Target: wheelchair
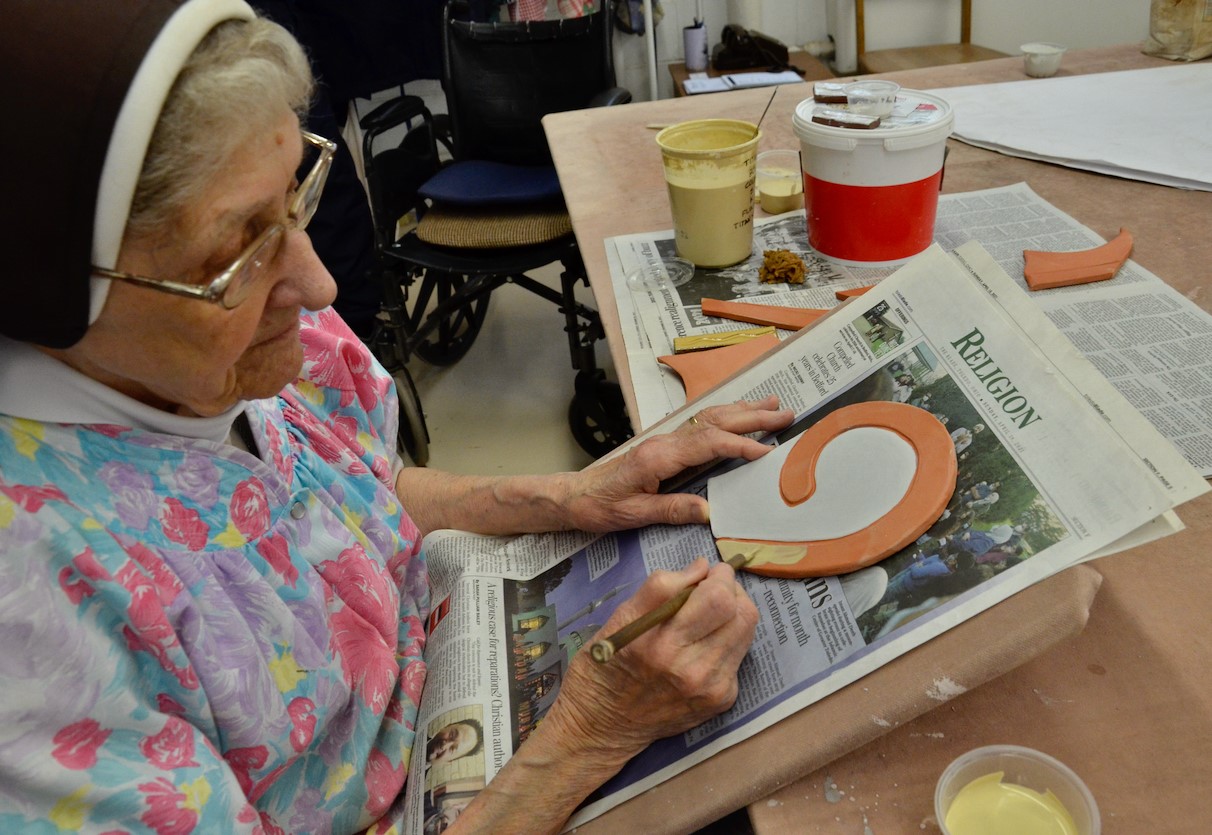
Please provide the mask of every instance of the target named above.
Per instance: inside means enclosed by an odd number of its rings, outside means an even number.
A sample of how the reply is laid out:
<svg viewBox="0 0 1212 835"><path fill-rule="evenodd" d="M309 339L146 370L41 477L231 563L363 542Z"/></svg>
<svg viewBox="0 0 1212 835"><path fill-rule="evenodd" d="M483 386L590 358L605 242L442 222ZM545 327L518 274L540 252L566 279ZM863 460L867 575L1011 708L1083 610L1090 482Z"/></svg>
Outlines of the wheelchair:
<svg viewBox="0 0 1212 835"><path fill-rule="evenodd" d="M383 285L383 308L369 344L396 381L401 397L401 446L419 466L428 458L428 436L420 406L405 365L413 354L430 364L449 365L466 355L485 321L492 291L511 283L554 303L561 314L575 377L575 393L568 410L569 427L577 443L596 459L633 436L619 389L596 364L595 343L605 336L597 312L576 300L575 288L589 281L562 199L540 122L545 113L627 102L631 94L615 86L610 45L610 7L582 18L512 23L471 21L468 3L457 0L444 6L443 82L449 113L433 115L419 97L402 94L383 103L360 119L364 168L374 222L378 279ZM554 263L561 266L558 290L527 273Z"/></svg>

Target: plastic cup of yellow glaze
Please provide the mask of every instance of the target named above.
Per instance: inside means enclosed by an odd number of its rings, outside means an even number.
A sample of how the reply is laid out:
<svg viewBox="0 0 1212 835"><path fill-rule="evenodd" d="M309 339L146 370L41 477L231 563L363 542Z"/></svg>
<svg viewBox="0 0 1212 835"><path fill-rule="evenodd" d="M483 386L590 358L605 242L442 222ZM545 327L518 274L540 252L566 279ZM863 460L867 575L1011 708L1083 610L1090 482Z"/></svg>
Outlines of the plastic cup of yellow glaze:
<svg viewBox="0 0 1212 835"><path fill-rule="evenodd" d="M779 214L798 209L803 207L803 174L798 150L771 150L757 154L756 185L760 207L769 214Z"/></svg>
<svg viewBox="0 0 1212 835"><path fill-rule="evenodd" d="M1101 828L1099 812L1091 792L1073 771L1052 757L1023 746L996 745L976 749L963 755L950 764L938 781L935 794L935 814L943 835L1016 835L1029 832L1035 835L1099 835Z"/></svg>
<svg viewBox="0 0 1212 835"><path fill-rule="evenodd" d="M664 171L669 193L677 254L700 267L730 266L748 258L752 252L756 150L761 135L755 124L736 120L707 119L679 123L666 128L655 136L661 150Z"/></svg>

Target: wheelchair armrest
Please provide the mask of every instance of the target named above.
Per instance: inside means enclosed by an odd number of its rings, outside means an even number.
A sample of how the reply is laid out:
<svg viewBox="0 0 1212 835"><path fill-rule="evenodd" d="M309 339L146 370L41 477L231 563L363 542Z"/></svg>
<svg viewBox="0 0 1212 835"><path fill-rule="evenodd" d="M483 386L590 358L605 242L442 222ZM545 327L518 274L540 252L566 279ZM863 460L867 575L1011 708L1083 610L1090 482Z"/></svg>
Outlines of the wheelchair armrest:
<svg viewBox="0 0 1212 835"><path fill-rule="evenodd" d="M365 131L377 133L394 127L419 117L428 118L429 113L421 97L410 95L404 95L388 101L376 107L359 120L360 127Z"/></svg>
<svg viewBox="0 0 1212 835"><path fill-rule="evenodd" d="M629 90L619 87L612 87L595 94L588 104L587 107L595 107L625 104L632 101L632 95Z"/></svg>
<svg viewBox="0 0 1212 835"><path fill-rule="evenodd" d="M445 148L448 155L453 157L454 153L453 149L452 126L450 115L446 113L438 113L433 115L432 120L434 139Z"/></svg>

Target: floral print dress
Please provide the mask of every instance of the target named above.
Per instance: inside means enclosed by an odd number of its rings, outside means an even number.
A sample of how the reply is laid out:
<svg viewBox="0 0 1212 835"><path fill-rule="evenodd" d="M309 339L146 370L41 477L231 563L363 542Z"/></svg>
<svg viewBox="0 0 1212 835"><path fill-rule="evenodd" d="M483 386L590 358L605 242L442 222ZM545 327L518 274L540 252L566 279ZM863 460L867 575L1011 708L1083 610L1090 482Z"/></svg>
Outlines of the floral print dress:
<svg viewBox="0 0 1212 835"><path fill-rule="evenodd" d="M230 446L113 425L54 425L0 415L0 832L348 832L366 828L402 793L425 670L422 658L428 591L419 533L396 499L393 478L396 408L392 382L332 311L304 315L305 365L300 379L276 398L250 403L246 409L259 456Z"/></svg>

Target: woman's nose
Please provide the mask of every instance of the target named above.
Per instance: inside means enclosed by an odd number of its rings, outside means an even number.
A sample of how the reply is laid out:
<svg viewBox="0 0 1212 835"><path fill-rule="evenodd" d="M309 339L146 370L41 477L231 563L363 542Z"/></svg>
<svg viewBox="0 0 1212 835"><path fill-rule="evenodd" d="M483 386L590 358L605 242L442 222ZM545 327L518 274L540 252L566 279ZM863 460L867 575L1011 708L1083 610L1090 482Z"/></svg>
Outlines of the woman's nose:
<svg viewBox="0 0 1212 835"><path fill-rule="evenodd" d="M269 304L276 306L298 306L310 310L319 310L331 304L336 299L337 289L335 281L316 253L307 234L299 230L289 230L286 234L279 260L280 277L270 295Z"/></svg>

